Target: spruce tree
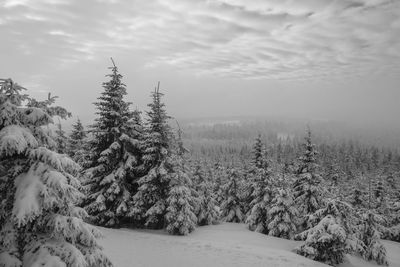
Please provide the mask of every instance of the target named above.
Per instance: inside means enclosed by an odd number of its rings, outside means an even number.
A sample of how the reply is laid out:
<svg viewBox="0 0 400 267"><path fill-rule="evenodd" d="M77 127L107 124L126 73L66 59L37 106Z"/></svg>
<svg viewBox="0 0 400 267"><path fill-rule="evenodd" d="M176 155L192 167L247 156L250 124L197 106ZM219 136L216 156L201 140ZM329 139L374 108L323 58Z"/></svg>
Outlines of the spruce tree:
<svg viewBox="0 0 400 267"><path fill-rule="evenodd" d="M327 215L315 226L303 232L305 239L305 243L297 249L297 253L304 256L314 260L326 263L332 265L336 265L343 262L346 251L345 247L346 243L346 233L343 227L338 223L333 215Z"/></svg>
<svg viewBox="0 0 400 267"><path fill-rule="evenodd" d="M258 168L260 169L264 168L265 160L265 150L264 145L262 141L261 135L260 133L257 137L253 146L252 156L252 160L251 163L254 168Z"/></svg>
<svg viewBox="0 0 400 267"><path fill-rule="evenodd" d="M255 191L259 191L259 183L260 177L263 177L265 173L269 172L269 168L264 145L261 139L261 135L258 135L253 146L252 153L252 158L250 163L250 167L244 185L244 206L246 214L250 214L255 203L254 202L255 195Z"/></svg>
<svg viewBox="0 0 400 267"><path fill-rule="evenodd" d="M288 239L293 239L294 235L297 230L297 225L298 211L294 203L293 197L290 191L286 189L279 189L278 193L275 197L272 202L273 203L271 207L268 211L268 216L270 221L268 225L268 233L273 236L280 237Z"/></svg>
<svg viewBox="0 0 400 267"><path fill-rule="evenodd" d="M202 226L203 225L208 225L215 224L218 222L220 214L218 204L216 198L216 196L213 191L213 185L212 181L208 178L206 178L206 174L201 170L201 166L198 164L195 172L197 179L198 183L196 186L196 191L198 195L199 203L199 207L197 210L198 225Z"/></svg>
<svg viewBox="0 0 400 267"><path fill-rule="evenodd" d="M250 195L247 198L250 208L246 222L248 225L250 230L266 234L268 234L268 228L269 218L268 213L273 197L273 191L272 174L270 170L263 143L262 144L260 135L256 140L253 150L253 157L251 165L250 177L248 186Z"/></svg>
<svg viewBox="0 0 400 267"><path fill-rule="evenodd" d="M382 219L377 215L370 211L367 211L363 216L363 220L359 230L360 232L360 238L364 245L364 249L362 253L362 256L369 261L372 260L376 261L379 265L388 265L386 254L386 249L380 241L381 236L381 232L379 230L381 222L382 224Z"/></svg>
<svg viewBox="0 0 400 267"><path fill-rule="evenodd" d="M57 127L55 131L55 140L57 144L57 152L61 154L66 154L67 152L67 147L68 139L66 135L66 133L62 127L60 120L56 126Z"/></svg>
<svg viewBox="0 0 400 267"><path fill-rule="evenodd" d="M253 177L252 182L252 189L251 201L250 205L251 209L248 217L246 221L248 225L250 230L258 232L265 234L268 234L268 229L269 219L268 210L270 209L273 198L273 190L271 178L272 174L268 169L257 169Z"/></svg>
<svg viewBox="0 0 400 267"><path fill-rule="evenodd" d="M240 180L239 174L237 170L232 167L229 171L229 180L224 189L225 193L225 198L221 206L221 210L222 212L221 217L223 222L235 222L239 223L244 221L245 217L243 210L240 192L240 183L239 178Z"/></svg>
<svg viewBox="0 0 400 267"><path fill-rule="evenodd" d="M7 167L0 172L0 190L1 194L0 209L0 265L5 267L24 266L111 266L110 262L102 252L96 240L101 235L99 231L83 221L87 216L86 211L74 205L84 196L79 192L80 184L76 176L79 170L79 166L69 158L56 152L57 144L44 128L53 122L52 117L57 116L64 118L70 115L64 108L52 105L56 98L50 97L45 101L36 101L21 93L23 89L10 79L0 80L0 166Z"/></svg>
<svg viewBox="0 0 400 267"><path fill-rule="evenodd" d="M166 227L165 217L167 206L166 201L168 197L170 187L170 183L174 171L174 167L171 161L172 151L172 133L168 121L169 117L166 112L165 105L162 101L163 94L159 91L159 85L151 95L153 101L147 106L151 109L147 113L147 120L142 144L143 158L143 172L146 174L137 181L138 190L133 198L134 208L131 213L137 222L149 228L160 229Z"/></svg>
<svg viewBox="0 0 400 267"><path fill-rule="evenodd" d="M173 152L172 160L174 167L174 172L170 181L167 202L167 212L165 216L166 225L166 229L170 234L187 235L195 229L197 222L197 218L195 214L196 211L197 199L194 195L193 184L190 176L190 172L187 166L185 155L187 151L183 144L182 135L182 131L179 127L175 140L175 148Z"/></svg>
<svg viewBox="0 0 400 267"><path fill-rule="evenodd" d="M76 122L72 125L72 131L70 135L69 136L68 151L68 155L83 167L87 167L88 163L88 153L89 149L87 145L88 144L87 135L87 134L79 118L78 118Z"/></svg>
<svg viewBox="0 0 400 267"><path fill-rule="evenodd" d="M307 230L310 226L307 220L307 217L316 211L321 207L322 201L322 189L320 185L321 181L321 178L318 172L318 168L316 156L317 154L315 147L311 140L311 132L309 128L307 134L305 138L304 148L305 150L303 156L299 158L300 163L299 167L296 173L296 178L293 184L293 189L295 202L301 215L303 215L303 219L302 227Z"/></svg>
<svg viewBox="0 0 400 267"><path fill-rule="evenodd" d="M126 88L122 81L122 77L117 68L114 64L111 68L111 74L107 75L111 80L103 83L104 90L95 105L97 109L97 117L91 131L93 138L90 144L92 148L90 152L91 156L89 167L85 172L85 187L88 192L88 195L84 203L85 208L90 215L92 222L98 225L113 227L119 227L124 221L128 220L128 215L131 210L133 190L133 182L137 176L137 167L140 163L140 152L139 145L141 137L141 127L134 118L134 114L129 109L130 104L123 99L126 94Z"/></svg>

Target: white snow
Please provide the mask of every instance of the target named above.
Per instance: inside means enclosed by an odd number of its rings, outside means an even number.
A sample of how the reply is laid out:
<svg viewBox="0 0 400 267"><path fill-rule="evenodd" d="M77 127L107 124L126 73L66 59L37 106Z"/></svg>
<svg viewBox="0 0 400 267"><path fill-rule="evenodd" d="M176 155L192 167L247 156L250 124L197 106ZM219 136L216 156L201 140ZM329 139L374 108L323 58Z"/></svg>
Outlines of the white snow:
<svg viewBox="0 0 400 267"><path fill-rule="evenodd" d="M187 236L172 236L163 231L147 230L113 229L101 228L105 238L100 241L105 253L111 260L115 266L122 267L134 266L139 267L189 267L204 267L241 266L245 267L270 266L279 266L283 267L294 266L329 266L308 259L296 254L292 250L303 242L293 241L273 237L249 231L246 224L224 223L219 225L205 226L199 227L192 233ZM383 242L387 248L390 266L400 266L400 244L393 242ZM378 266L372 262L368 262L353 256L348 256L345 264L340 265L340 267Z"/></svg>
<svg viewBox="0 0 400 267"><path fill-rule="evenodd" d="M29 130L23 127L15 125L11 125L3 128L0 132L0 156L9 156L17 153L21 153L25 151L25 150L29 148L38 146L38 142Z"/></svg>
<svg viewBox="0 0 400 267"><path fill-rule="evenodd" d="M15 195L15 202L13 208L13 213L18 223L18 225L23 224L33 218L37 215L41 213L42 208L40 202L40 196L43 191L45 187L41 179L40 171L43 171L43 169L36 170L35 165L29 169L28 172L20 174L15 180L15 186L17 189Z"/></svg>

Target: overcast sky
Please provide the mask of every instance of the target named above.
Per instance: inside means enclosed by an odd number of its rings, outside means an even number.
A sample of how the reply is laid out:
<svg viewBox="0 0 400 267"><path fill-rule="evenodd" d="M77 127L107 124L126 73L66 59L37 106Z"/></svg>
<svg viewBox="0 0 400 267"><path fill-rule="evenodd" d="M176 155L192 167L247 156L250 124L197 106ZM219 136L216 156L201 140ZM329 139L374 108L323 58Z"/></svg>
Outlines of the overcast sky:
<svg viewBox="0 0 400 267"><path fill-rule="evenodd" d="M396 0L139 0L122 1L109 0L0 0L0 77L11 78L29 89L29 93L38 98L45 98L48 91L60 97L59 103L87 122L94 117L93 103L102 91L101 85L111 63L109 58L113 57L128 87L128 99L140 109L146 108L150 92L159 80L170 115L180 118L185 117L256 115L299 117L353 121L367 123L389 122L400 126L400 1Z"/></svg>

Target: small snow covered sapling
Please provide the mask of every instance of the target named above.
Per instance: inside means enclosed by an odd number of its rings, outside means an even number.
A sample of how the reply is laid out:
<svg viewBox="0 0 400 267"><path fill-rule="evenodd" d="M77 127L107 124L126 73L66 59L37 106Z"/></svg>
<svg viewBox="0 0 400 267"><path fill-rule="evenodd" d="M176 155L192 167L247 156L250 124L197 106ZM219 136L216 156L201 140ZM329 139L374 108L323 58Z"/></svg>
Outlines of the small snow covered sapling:
<svg viewBox="0 0 400 267"><path fill-rule="evenodd" d="M345 254L350 253L363 252L363 247L362 243L357 237L356 220L355 213L351 205L345 202L335 199L326 200L326 206L318 210L310 216L313 227L303 232L296 236L305 241L305 244L300 247L297 252L302 255L316 260L335 265L343 262Z"/></svg>
<svg viewBox="0 0 400 267"><path fill-rule="evenodd" d="M193 211L194 211L194 207L190 204L191 194L190 190L186 185L178 184L171 187L167 201L166 225L167 223L166 229L170 234L183 235L187 235L195 229L197 221L197 218Z"/></svg>
<svg viewBox="0 0 400 267"><path fill-rule="evenodd" d="M2 197L0 204L0 265L4 267L29 266L75 266L79 267L98 266L111 266L111 263L103 253L97 242L100 232L83 220L87 215L85 211L74 205L82 198L79 181L76 177L80 167L65 155L61 155L54 151L57 144L43 127L53 122L52 117L57 115L64 118L70 114L64 108L52 106L56 98L49 96L48 100L40 102L21 94L22 88L9 79L0 81L0 166L7 166L0 174L0 190Z"/></svg>
<svg viewBox="0 0 400 267"><path fill-rule="evenodd" d="M226 198L223 202L221 206L222 212L221 216L223 221L228 222L235 222L239 223L244 221L244 215L242 209L240 194L239 181L238 173L235 169L231 169L229 175L229 180L225 187L225 192Z"/></svg>
<svg viewBox="0 0 400 267"><path fill-rule="evenodd" d="M321 220L316 226L308 230L304 231L301 235L307 236L306 237L305 243L298 248L297 251L298 254L305 256L311 259L333 265L336 265L343 262L346 251L346 232L344 228L340 225L332 215L328 215Z"/></svg>
<svg viewBox="0 0 400 267"><path fill-rule="evenodd" d="M296 227L298 215L298 211L294 203L293 198L290 191L283 189L279 189L278 193L275 197L271 208L268 213L270 220L268 227L269 231L269 235L286 238L287 239L293 239L295 233L297 229Z"/></svg>
<svg viewBox="0 0 400 267"><path fill-rule="evenodd" d="M268 212L271 207L273 197L271 177L271 173L268 168L263 169L258 169L254 172L252 182L252 189L251 199L252 199L250 204L251 208L249 215L246 221L248 225L250 230L258 232L265 234L268 234L268 225L270 220Z"/></svg>
<svg viewBox="0 0 400 267"><path fill-rule="evenodd" d="M360 227L360 238L365 245L365 249L362 254L365 259L370 260L375 260L378 264L383 265L389 265L386 256L386 249L380 241L381 234L378 229L380 220L379 216L370 211L369 211L363 215L363 221Z"/></svg>
<svg viewBox="0 0 400 267"><path fill-rule="evenodd" d="M212 186L211 182L207 181L205 181L200 184L200 187L203 189L199 192L200 194L200 204L199 211L197 215L198 219L198 225L206 225L217 224L219 220L220 214L219 208L216 201L215 196L212 191Z"/></svg>
<svg viewBox="0 0 400 267"><path fill-rule="evenodd" d="M170 234L187 235L195 229L198 220L195 214L195 206L196 200L192 193L191 186L192 188L192 182L190 177L188 168L187 168L184 156L186 150L183 145L182 137L181 136L182 132L180 127L175 142L176 144L174 154L171 159L173 166L174 172L171 177L167 201L167 212L165 216L166 225L166 229Z"/></svg>

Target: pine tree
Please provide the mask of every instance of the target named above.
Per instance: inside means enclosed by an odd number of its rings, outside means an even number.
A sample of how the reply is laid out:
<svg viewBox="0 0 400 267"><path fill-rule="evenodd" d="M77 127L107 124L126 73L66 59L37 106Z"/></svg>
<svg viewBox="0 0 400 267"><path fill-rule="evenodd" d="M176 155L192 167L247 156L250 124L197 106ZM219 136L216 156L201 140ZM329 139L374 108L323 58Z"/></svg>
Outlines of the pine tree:
<svg viewBox="0 0 400 267"><path fill-rule="evenodd" d="M355 207L359 207L360 208L365 206L365 193L360 183L356 183L352 188L352 193L351 198L349 202Z"/></svg>
<svg viewBox="0 0 400 267"><path fill-rule="evenodd" d="M254 168L258 168L260 169L264 168L265 160L265 150L264 145L262 141L261 134L259 134L256 139L253 148L252 155L253 155L251 163Z"/></svg>
<svg viewBox="0 0 400 267"><path fill-rule="evenodd" d="M335 217L331 215L327 215L314 227L309 229L302 233L306 237L305 244L301 245L297 250L298 254L302 255L314 260L326 263L332 265L336 265L343 262L346 251L345 247L346 243L346 233L343 227L337 222Z"/></svg>
<svg viewBox="0 0 400 267"><path fill-rule="evenodd" d="M47 100L42 102L31 99L20 92L24 89L10 79L0 80L0 166L7 167L0 172L0 190L1 194L0 211L0 265L5 267L18 266L111 266L110 262L102 252L96 240L101 234L97 229L85 223L84 218L88 216L85 211L75 205L83 195L79 192L80 184L76 176L80 167L65 155L59 154L55 151L57 144L43 127L53 123L52 116L59 116L65 118L71 115L63 108L53 105L55 98L49 96Z"/></svg>
<svg viewBox="0 0 400 267"><path fill-rule="evenodd" d="M194 195L193 185L189 175L190 173L187 166L185 158L185 154L187 151L183 144L182 135L182 131L178 125L179 128L175 140L175 150L172 159L174 166L174 173L170 182L167 202L167 206L165 218L167 231L172 234L183 235L187 235L195 229L197 222L197 218L195 214L196 210L197 200Z"/></svg>
<svg viewBox="0 0 400 267"><path fill-rule="evenodd" d="M216 197L213 191L213 184L208 177L207 179L205 173L202 169L201 165L197 165L194 173L195 181L197 181L196 190L198 195L199 203L199 207L197 211L198 225L202 226L203 225L209 225L218 223L220 213Z"/></svg>
<svg viewBox="0 0 400 267"><path fill-rule="evenodd" d="M253 176L252 183L252 189L251 201L250 205L251 209L248 217L246 221L248 225L250 230L258 232L265 234L268 234L268 227L269 221L268 210L270 209L273 198L273 187L271 179L272 174L268 168L264 169L257 169Z"/></svg>
<svg viewBox="0 0 400 267"><path fill-rule="evenodd" d="M246 177L249 178L245 180L244 187L244 205L245 213L247 214L251 213L253 207L255 203L253 202L255 196L254 192L258 190L260 185L259 183L260 177L269 172L268 162L266 158L266 154L265 147L261 139L261 134L256 139L252 151L252 159L250 163L250 167Z"/></svg>
<svg viewBox="0 0 400 267"><path fill-rule="evenodd" d="M171 162L172 150L172 133L168 121L169 117L166 112L165 105L162 101L163 94L159 92L159 85L151 95L153 101L148 105L150 109L147 113L147 121L142 145L143 157L143 167L145 175L137 181L138 189L137 193L133 197L134 208L130 214L139 222L150 228L160 229L165 227L165 217L167 206L166 201L168 197L170 184L174 170L174 166Z"/></svg>
<svg viewBox="0 0 400 267"><path fill-rule="evenodd" d="M88 196L84 203L85 208L91 216L92 222L98 225L113 227L119 227L124 221L128 220L128 215L131 210L131 200L134 193L132 184L137 176L137 167L140 163L140 150L139 145L141 137L141 126L135 121L134 114L129 109L130 103L124 101L126 90L125 86L122 82L122 76L114 64L111 68L112 73L106 76L111 79L103 84L104 90L99 98L99 102L95 103L98 117L92 127L93 138L91 142L91 161L89 167L85 172L85 187L88 192Z"/></svg>
<svg viewBox="0 0 400 267"><path fill-rule="evenodd" d="M374 260L380 265L389 265L386 256L386 249L380 241L381 235L379 228L379 221L383 221L377 215L370 211L369 211L363 215L363 221L360 227L360 238L365 246L365 248L362 254L365 259L370 260Z"/></svg>
<svg viewBox="0 0 400 267"><path fill-rule="evenodd" d="M55 140L57 144L57 152L61 154L63 154L67 153L67 147L68 139L65 132L62 127L60 120L59 123L55 126L57 126L57 128L55 132Z"/></svg>
<svg viewBox="0 0 400 267"><path fill-rule="evenodd" d="M87 167L89 158L88 153L89 149L87 145L88 141L87 138L87 134L79 118L78 118L76 122L72 125L72 131L70 135L69 136L68 151L68 155L83 167Z"/></svg>
<svg viewBox="0 0 400 267"><path fill-rule="evenodd" d="M317 153L315 149L315 145L311 142L311 132L308 128L308 132L306 137L304 146L305 150L303 155L300 159L300 165L296 173L296 180L294 181L293 188L295 203L298 205L300 214L303 214L303 220L302 227L307 230L310 226L307 220L307 216L312 214L320 208L322 200L322 188L320 187L321 179L320 175L318 173L318 166L316 162L316 157Z"/></svg>
<svg viewBox="0 0 400 267"><path fill-rule="evenodd" d="M296 224L297 226L298 211L295 206L293 198L290 191L283 189L279 189L278 193L275 197L272 202L273 203L271 207L268 211L268 216L270 219L268 226L269 235L286 238L287 239L293 239L295 233L297 229Z"/></svg>
<svg viewBox="0 0 400 267"><path fill-rule="evenodd" d="M221 217L223 221L228 222L235 222L239 223L244 221L245 217L243 213L240 192L239 175L238 171L233 168L231 168L229 172L229 180L225 187L225 199L222 204L221 207L222 212Z"/></svg>
<svg viewBox="0 0 400 267"><path fill-rule="evenodd" d="M192 191L190 190L191 182L183 160L178 154L173 158L174 162L174 173L170 183L170 189L168 193L168 197L166 203L167 206L165 218L167 231L172 234L183 235L187 235L195 229L197 222L197 218L195 214L195 208L194 206L195 202L193 198Z"/></svg>

